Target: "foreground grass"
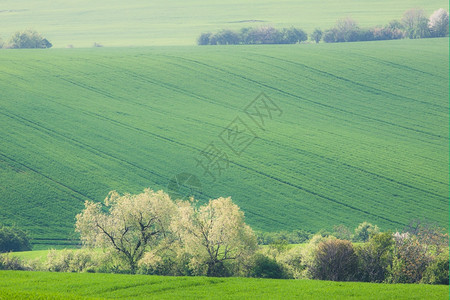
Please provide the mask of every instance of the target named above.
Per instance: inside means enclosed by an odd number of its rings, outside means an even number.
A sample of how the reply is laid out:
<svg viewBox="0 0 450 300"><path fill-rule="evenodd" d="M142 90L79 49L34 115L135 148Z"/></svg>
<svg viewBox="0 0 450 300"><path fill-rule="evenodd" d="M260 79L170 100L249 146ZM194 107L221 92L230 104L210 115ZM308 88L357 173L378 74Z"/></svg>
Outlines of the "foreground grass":
<svg viewBox="0 0 450 300"><path fill-rule="evenodd" d="M264 298L279 299L283 298L322 299L341 299L345 298L366 299L448 299L448 286L412 285L395 285L360 283L350 283L304 280L282 280L239 278L174 277L133 275L70 273L23 272L17 271L0 271L0 299L10 299L14 298L29 299L66 299L89 298L124 298L143 299L154 298L163 299L186 298L210 298L223 299Z"/></svg>

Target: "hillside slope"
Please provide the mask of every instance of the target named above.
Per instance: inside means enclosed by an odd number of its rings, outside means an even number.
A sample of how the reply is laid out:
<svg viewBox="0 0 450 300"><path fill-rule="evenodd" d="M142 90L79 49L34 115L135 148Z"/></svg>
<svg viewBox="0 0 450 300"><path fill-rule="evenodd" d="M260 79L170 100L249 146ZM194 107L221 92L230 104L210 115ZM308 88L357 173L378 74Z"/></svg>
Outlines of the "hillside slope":
<svg viewBox="0 0 450 300"><path fill-rule="evenodd" d="M448 228L448 95L448 39L430 39L360 43L274 46L232 46L117 49L53 49L46 51L1 51L0 59L0 222L22 226L39 238L66 238L73 232L74 216L81 210L85 199L101 201L112 188L122 192L140 192L146 187L166 190L176 174L187 173L195 175L201 183L201 201L211 197L230 196L245 211L248 222L256 229L272 231L297 229L318 230L342 223L353 227L365 220L379 225L383 229L401 229L412 219L419 218L437 222ZM245 107L255 112L252 102L262 91L268 96L271 118L246 115ZM218 149L208 173L201 167L208 165L204 151L214 154L211 145ZM247 131L243 136L233 136L226 128ZM228 165L219 160L226 154L230 160ZM260 113L268 114L258 101Z"/></svg>

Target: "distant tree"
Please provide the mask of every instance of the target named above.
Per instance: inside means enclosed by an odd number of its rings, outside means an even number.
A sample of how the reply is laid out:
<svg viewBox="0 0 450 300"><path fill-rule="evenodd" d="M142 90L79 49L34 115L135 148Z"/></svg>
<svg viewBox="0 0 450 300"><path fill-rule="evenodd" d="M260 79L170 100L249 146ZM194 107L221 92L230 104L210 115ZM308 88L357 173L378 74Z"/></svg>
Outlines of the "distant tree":
<svg viewBox="0 0 450 300"><path fill-rule="evenodd" d="M432 36L437 37L443 37L448 35L449 33L449 13L443 9L441 8L437 10L430 16L428 26L430 30Z"/></svg>
<svg viewBox="0 0 450 300"><path fill-rule="evenodd" d="M400 30L404 30L405 28L401 21L395 20L393 20L389 22L385 27L390 29L393 30L397 29Z"/></svg>
<svg viewBox="0 0 450 300"><path fill-rule="evenodd" d="M198 275L217 276L226 276L230 274L225 263L230 262L247 260L254 252L257 245L255 236L252 230L244 221L244 215L237 205L233 204L231 198L219 198L210 201L206 204L197 208L194 202L186 201L182 201L178 202L178 214L174 219L172 226L172 230L179 236L184 248L192 257L190 264Z"/></svg>
<svg viewBox="0 0 450 300"><path fill-rule="evenodd" d="M0 38L0 49L3 48L4 44L3 40Z"/></svg>
<svg viewBox="0 0 450 300"><path fill-rule="evenodd" d="M298 244L307 242L312 236L313 235L309 232L304 230L294 230L290 235L290 243L293 244Z"/></svg>
<svg viewBox="0 0 450 300"><path fill-rule="evenodd" d="M341 19L337 21L335 28L336 28L336 41L339 42L348 42L357 41L358 39L358 32L359 28L356 22L356 21L351 18L347 18Z"/></svg>
<svg viewBox="0 0 450 300"><path fill-rule="evenodd" d="M264 26L253 30L252 35L252 40L253 40L255 44L274 44L278 43L281 39L281 34L278 30L271 26Z"/></svg>
<svg viewBox="0 0 450 300"><path fill-rule="evenodd" d="M303 30L292 27L290 28L283 28L281 31L281 40L277 42L279 43L284 44L293 44L300 43L307 40L307 34Z"/></svg>
<svg viewBox="0 0 450 300"><path fill-rule="evenodd" d="M406 31L407 37L411 39L424 38L429 37L428 19L425 15L424 10L420 9L410 9L404 13L402 20L404 26Z"/></svg>
<svg viewBox="0 0 450 300"><path fill-rule="evenodd" d="M52 44L46 39L41 36L38 32L31 30L25 30L27 31L18 32L14 33L8 43L8 48L18 49L21 48L51 48Z"/></svg>
<svg viewBox="0 0 450 300"><path fill-rule="evenodd" d="M216 43L220 45L234 45L239 44L240 40L239 34L233 31L229 30L221 30L221 31L215 34Z"/></svg>
<svg viewBox="0 0 450 300"><path fill-rule="evenodd" d="M313 40L317 43L319 43L322 38L323 33L321 29L316 28L312 34L311 37L312 41Z"/></svg>
<svg viewBox="0 0 450 300"><path fill-rule="evenodd" d="M354 234L354 238L353 238L355 242L364 242L368 241L371 234L374 234L379 233L379 229L377 225L371 225L373 224L367 222L363 222L356 228Z"/></svg>
<svg viewBox="0 0 450 300"><path fill-rule="evenodd" d="M333 28L326 30L323 34L323 41L326 43L333 43L338 42L337 37L337 29Z"/></svg>
<svg viewBox="0 0 450 300"><path fill-rule="evenodd" d="M333 231L332 235L339 239L346 240L351 240L352 238L352 234L349 228L342 224L333 226Z"/></svg>
<svg viewBox="0 0 450 300"><path fill-rule="evenodd" d="M356 272L358 264L358 259L356 255L351 242L349 241L336 239L334 240L328 240L323 242L318 245L314 252L313 261L309 269L310 274L313 279L337 281L350 281L355 279Z"/></svg>
<svg viewBox="0 0 450 300"><path fill-rule="evenodd" d="M254 29L250 27L246 27L240 29L239 35L242 42L242 44L254 44L253 37L253 31Z"/></svg>
<svg viewBox="0 0 450 300"><path fill-rule="evenodd" d="M4 226L0 225L0 253L14 251L27 251L31 250L31 247L29 239L26 233L20 229L14 227Z"/></svg>
<svg viewBox="0 0 450 300"><path fill-rule="evenodd" d="M425 251L431 250L437 255L438 255L448 248L449 242L449 235L444 228L440 228L438 225L420 220L419 219L415 219L408 224L404 230L405 234L410 236L414 236L418 239L419 243L425 247Z"/></svg>
<svg viewBox="0 0 450 300"><path fill-rule="evenodd" d="M210 44L210 40L212 33L208 32L209 33L203 33L199 36L198 41L197 40L198 45L206 45Z"/></svg>
<svg viewBox="0 0 450 300"><path fill-rule="evenodd" d="M373 30L373 39L376 40L386 40L401 39L405 37L405 33L404 29L402 29L396 28L396 24L392 24L393 26L388 25L382 28L376 26Z"/></svg>
<svg viewBox="0 0 450 300"><path fill-rule="evenodd" d="M131 273L136 273L137 263L142 257L146 249L156 246L162 238L166 236L173 214L175 213L176 207L167 194L161 191L157 192L147 189L143 193L135 195L127 194L121 196L115 191L110 192L104 201L104 205L87 201L85 203L85 208L81 213L76 216L76 231L80 233L82 241L85 245L109 249L115 251L118 255L129 267Z"/></svg>

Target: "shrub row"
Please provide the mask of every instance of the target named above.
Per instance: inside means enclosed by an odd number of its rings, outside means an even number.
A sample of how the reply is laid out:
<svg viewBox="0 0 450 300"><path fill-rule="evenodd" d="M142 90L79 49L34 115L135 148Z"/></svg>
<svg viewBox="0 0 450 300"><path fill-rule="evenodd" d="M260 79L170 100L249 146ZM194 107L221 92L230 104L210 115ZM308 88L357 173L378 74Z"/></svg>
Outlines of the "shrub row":
<svg viewBox="0 0 450 300"><path fill-rule="evenodd" d="M366 242L355 244L348 240L340 239L328 234L317 234L312 236L307 244L291 245L281 242L286 240L280 239L268 246L261 246L256 253L239 264L225 261L216 266L216 276L239 276L263 278L293 279L315 279L320 280L400 283L449 284L449 263L448 234L443 234L440 229L422 225L404 233L378 232L375 225L365 222L356 227L354 236L360 241L366 237L365 233L370 232ZM79 250L50 251L46 260L22 261L9 254L0 254L0 270L35 270L59 272L90 272L129 273L127 266L113 251L103 251L86 248ZM192 265L192 255L187 252L179 253L175 247L162 247L154 251L148 251L139 262L137 274L184 276L200 275ZM344 230L338 230L334 232L340 234Z"/></svg>
<svg viewBox="0 0 450 300"><path fill-rule="evenodd" d="M437 10L429 17L425 17L425 12L421 9L411 9L405 12L401 21L395 20L384 26L378 26L371 28L360 28L356 22L350 18L341 19L337 21L335 26L324 31L317 28L311 35L311 40L317 43L322 40L327 43L366 41L389 40L408 38L412 39L419 38L444 37L449 35L449 13L442 8ZM222 30L216 33L202 33L197 41L198 45L226 45L249 44L292 44L304 42L308 39L308 35L301 29L292 27L290 28L276 29L270 25L258 28L243 28L239 31L226 30Z"/></svg>
<svg viewBox="0 0 450 300"><path fill-rule="evenodd" d="M294 27L288 28L276 29L271 26L264 26L266 27L254 28L243 28L239 31L226 30L222 30L216 33L212 33L210 32L201 34L197 41L199 45L226 45L249 44L293 44L302 42L307 40L308 36L303 30Z"/></svg>

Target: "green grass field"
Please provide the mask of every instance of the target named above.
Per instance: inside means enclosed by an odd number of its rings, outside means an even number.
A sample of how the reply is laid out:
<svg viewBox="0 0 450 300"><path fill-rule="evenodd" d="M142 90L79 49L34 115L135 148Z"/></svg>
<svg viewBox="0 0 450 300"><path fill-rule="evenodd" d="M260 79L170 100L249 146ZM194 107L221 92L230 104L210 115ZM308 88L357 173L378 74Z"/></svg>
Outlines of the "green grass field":
<svg viewBox="0 0 450 300"><path fill-rule="evenodd" d="M282 280L239 278L174 277L131 275L59 273L8 271L0 271L0 299L105 299L109 298L120 299L202 299L206 298L211 299L295 299L429 299L449 299L448 286L414 285L398 284L394 285L382 284L333 282L308 280Z"/></svg>
<svg viewBox="0 0 450 300"><path fill-rule="evenodd" d="M140 192L146 187L166 190L169 180L182 171L195 174L202 183L203 199L229 195L244 210L248 223L256 229L271 231L302 229L313 231L342 223L352 227L365 220L379 225L382 230L401 229L413 218L427 219L448 228L448 111L448 38L438 39L311 45L182 47L67 49L0 51L0 223L16 224L30 231L34 238L59 239L72 237L76 212L80 212L86 199L101 201L112 188L122 192ZM211 142L229 156L230 166L213 182L195 160ZM258 136L238 157L226 144L233 141L218 137L237 116ZM244 112L244 108L261 92L266 93L284 113L280 116L276 112L260 129Z"/></svg>
<svg viewBox="0 0 450 300"><path fill-rule="evenodd" d="M70 44L76 47L91 47L95 41L109 47L110 46L193 45L201 32L216 31L223 28L234 29L251 26L270 25L279 27L298 26L310 33L317 27L324 29L331 28L338 19L351 16L362 26L383 25L394 19L400 19L405 11L412 8L423 8L428 15L439 8L449 9L448 1L440 0L425 1L421 0L399 0L395 1L383 0L372 1L364 0L325 0L321 1L301 0L290 0L278 1L268 0L252 1L248 0L216 1L192 0L188 2L180 0L160 0L156 1L136 0L129 1L105 0L90 1L80 0L72 3L65 1L25 1L3 0L0 5L0 38L7 39L14 31L32 28L44 34L56 47L65 47Z"/></svg>

